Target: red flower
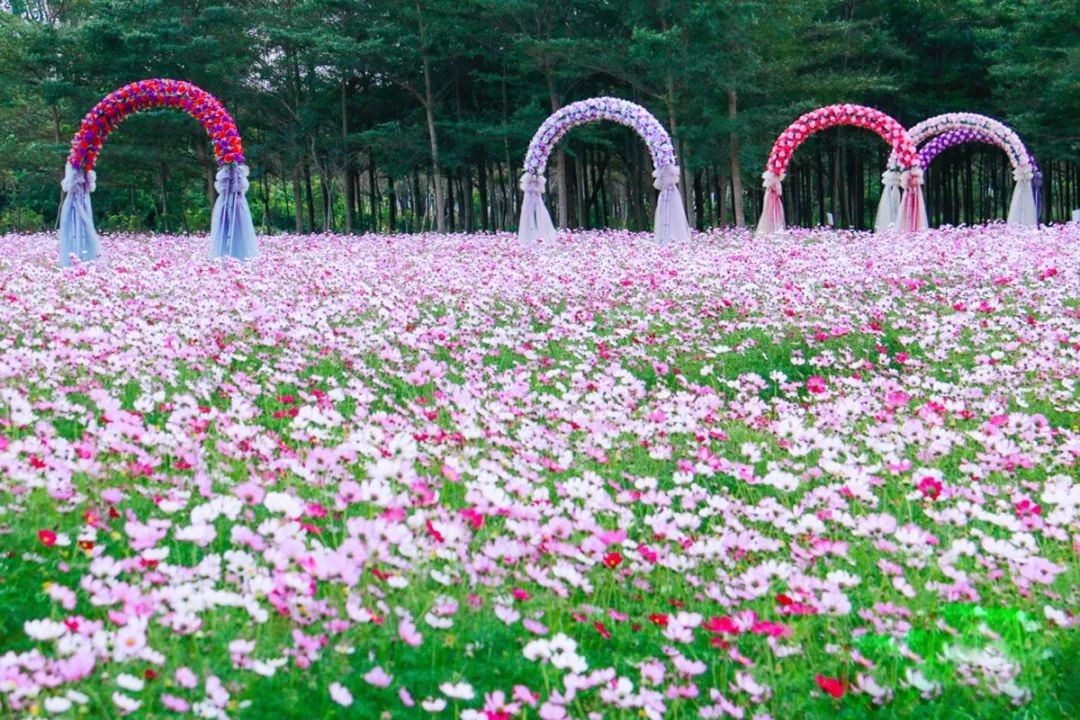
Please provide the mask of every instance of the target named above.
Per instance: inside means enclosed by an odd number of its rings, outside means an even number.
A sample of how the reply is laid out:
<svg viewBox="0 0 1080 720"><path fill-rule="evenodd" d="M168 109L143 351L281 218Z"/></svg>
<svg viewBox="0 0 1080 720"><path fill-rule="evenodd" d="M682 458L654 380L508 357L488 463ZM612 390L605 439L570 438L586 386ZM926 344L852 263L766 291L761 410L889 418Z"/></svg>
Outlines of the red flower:
<svg viewBox="0 0 1080 720"><path fill-rule="evenodd" d="M484 515L474 508L467 508L459 510L459 514L467 520L474 530L479 530L484 526L485 520Z"/></svg>
<svg viewBox="0 0 1080 720"><path fill-rule="evenodd" d="M842 697L846 691L845 685L843 681L837 678L826 677L819 673L816 677L817 684L822 690L831 696L838 699Z"/></svg>
<svg viewBox="0 0 1080 720"><path fill-rule="evenodd" d="M664 614L660 613L654 613L649 615L649 620L659 627L666 627L668 623L668 616Z"/></svg>
<svg viewBox="0 0 1080 720"><path fill-rule="evenodd" d="M147 668L144 672L144 677L148 680L153 680L157 678L159 674L155 670L151 668Z"/></svg>
<svg viewBox="0 0 1080 720"><path fill-rule="evenodd" d="M1018 517L1024 517L1030 515L1040 515L1042 511L1041 506L1032 502L1030 499L1025 498L1015 505L1015 510Z"/></svg>
<svg viewBox="0 0 1080 720"><path fill-rule="evenodd" d="M939 496L943 488L943 483L930 476L925 476L920 481L918 487L923 496L935 501Z"/></svg>
<svg viewBox="0 0 1080 720"><path fill-rule="evenodd" d="M594 621L593 626L600 634L605 640L610 640L612 636L610 632L606 628L604 624L600 621Z"/></svg>
<svg viewBox="0 0 1080 720"><path fill-rule="evenodd" d="M620 565L623 559L620 553L616 552L610 552L604 558L604 564L613 569Z"/></svg>
<svg viewBox="0 0 1080 720"><path fill-rule="evenodd" d="M739 630L730 617L726 615L718 618L714 616L702 624L702 627L709 632L716 633L739 634Z"/></svg>
<svg viewBox="0 0 1080 720"><path fill-rule="evenodd" d="M785 594L781 593L781 594L776 595L775 599L778 604L784 607L790 606L794 602L792 598Z"/></svg>
<svg viewBox="0 0 1080 720"><path fill-rule="evenodd" d="M821 376L814 375L807 379L806 385L809 392L816 394L824 393L827 388L826 381Z"/></svg>
<svg viewBox="0 0 1080 720"><path fill-rule="evenodd" d="M38 540L46 547L52 547L57 542L57 535L54 531L47 529L43 529L38 531Z"/></svg>
<svg viewBox="0 0 1080 720"><path fill-rule="evenodd" d="M431 520L427 520L425 524L428 532L438 543L443 543L444 539L443 535L435 528Z"/></svg>

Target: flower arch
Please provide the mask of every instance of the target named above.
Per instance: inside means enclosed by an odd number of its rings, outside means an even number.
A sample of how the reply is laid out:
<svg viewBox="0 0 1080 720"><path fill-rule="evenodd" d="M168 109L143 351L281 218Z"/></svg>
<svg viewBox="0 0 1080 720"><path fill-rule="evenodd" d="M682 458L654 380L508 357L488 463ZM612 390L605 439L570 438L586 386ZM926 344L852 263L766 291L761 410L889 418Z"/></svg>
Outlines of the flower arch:
<svg viewBox="0 0 1080 720"><path fill-rule="evenodd" d="M961 128L948 131L929 140L920 150L920 162L925 172L937 156L944 151L957 145L975 142L1000 146L994 139L980 130L969 128ZM1027 158L1032 170L1032 188L1037 219L1041 211L1041 191L1043 176L1036 160L1030 150L1026 150Z"/></svg>
<svg viewBox="0 0 1080 720"><path fill-rule="evenodd" d="M218 195L213 214L211 232L211 257L229 256L243 259L257 255L258 251L252 218L245 196L249 185L241 138L235 123L223 105L209 93L188 82L168 79L149 79L131 83L107 95L84 118L72 142L66 165L62 187L66 194L61 210L60 233L60 261L63 266L69 265L72 254L82 261L94 260L100 253L98 238L94 228L90 195L96 187L95 165L106 139L129 115L149 110L171 108L182 110L200 122L210 136L219 168L215 185Z"/></svg>
<svg viewBox="0 0 1080 720"><path fill-rule="evenodd" d="M912 127L909 132L916 145L953 131L971 131L971 137L982 136L1005 151L1012 165L1015 184L1007 222L1014 225L1033 226L1038 224L1035 184L1036 167L1030 154L1017 133L1002 123L990 117L974 113L946 113L925 120ZM888 184L890 172L895 172L897 160L890 155L888 168L882 180Z"/></svg>
<svg viewBox="0 0 1080 720"><path fill-rule="evenodd" d="M550 154L567 132L578 126L601 120L613 121L635 130L647 144L653 163L654 186L660 191L654 225L654 235L659 242L689 239L689 227L678 186L680 171L676 161L674 146L668 133L656 118L646 109L632 102L612 97L599 97L576 102L561 108L545 120L532 139L527 151L521 185L524 194L519 225L519 239L529 245L555 239L556 232L543 199L546 184L544 174Z"/></svg>
<svg viewBox="0 0 1080 720"><path fill-rule="evenodd" d="M918 153L914 142L900 123L890 116L871 107L849 104L838 104L820 108L803 115L784 131L774 143L763 177L765 196L762 215L757 228L758 234L782 231L785 227L782 199L782 184L790 161L796 149L813 134L834 126L847 125L872 130L890 145L904 171L904 198L896 204L904 207L902 230L922 230L928 226L922 192L922 170L918 163Z"/></svg>

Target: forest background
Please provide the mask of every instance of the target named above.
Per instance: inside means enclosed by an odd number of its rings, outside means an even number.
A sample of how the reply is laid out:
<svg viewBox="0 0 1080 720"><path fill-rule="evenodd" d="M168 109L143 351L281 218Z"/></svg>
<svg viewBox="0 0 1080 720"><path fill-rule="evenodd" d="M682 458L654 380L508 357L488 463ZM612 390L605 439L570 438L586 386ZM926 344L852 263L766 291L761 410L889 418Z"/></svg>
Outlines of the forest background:
<svg viewBox="0 0 1080 720"><path fill-rule="evenodd" d="M1017 129L1043 169L1043 221L1066 221L1080 204L1080 21L1075 0L476 0L0 0L0 233L55 228L67 144L85 113L104 95L127 82L156 76L188 80L218 96L233 113L243 136L253 181L249 201L261 232L391 232L513 230L517 222L521 165L530 138L549 113L573 101L599 95L624 96L649 108L672 133L684 173L682 187L694 227L753 224L760 209L762 172L772 141L797 115L828 103L845 102L876 106L908 126L940 112L980 111ZM203 232L208 228L213 196L213 156L203 129L183 114L164 110L132 117L110 139L102 156L94 202L100 230ZM553 155L546 198L561 226L648 229L655 196L646 147L630 130L606 122L574 130ZM788 218L792 224L871 227L888 147L866 131L840 127L814 136L797 152L784 186ZM926 180L932 223L968 224L1005 218L1013 179L1002 150L971 143L947 151L936 160Z"/></svg>

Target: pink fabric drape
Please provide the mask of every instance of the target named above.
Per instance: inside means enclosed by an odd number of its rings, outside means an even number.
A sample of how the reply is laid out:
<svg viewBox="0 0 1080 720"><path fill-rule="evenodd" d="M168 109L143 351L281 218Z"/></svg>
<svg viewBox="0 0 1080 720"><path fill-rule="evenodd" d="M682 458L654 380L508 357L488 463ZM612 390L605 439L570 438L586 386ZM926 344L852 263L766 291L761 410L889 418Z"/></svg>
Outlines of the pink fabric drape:
<svg viewBox="0 0 1080 720"><path fill-rule="evenodd" d="M757 227L757 234L768 234L785 231L786 227L782 197L782 176L778 176L768 169L763 175L765 193L762 214Z"/></svg>
<svg viewBox="0 0 1080 720"><path fill-rule="evenodd" d="M923 191L923 170L917 166L903 172L901 176L901 182L904 189L897 224L897 230L904 232L914 232L926 230L929 226Z"/></svg>

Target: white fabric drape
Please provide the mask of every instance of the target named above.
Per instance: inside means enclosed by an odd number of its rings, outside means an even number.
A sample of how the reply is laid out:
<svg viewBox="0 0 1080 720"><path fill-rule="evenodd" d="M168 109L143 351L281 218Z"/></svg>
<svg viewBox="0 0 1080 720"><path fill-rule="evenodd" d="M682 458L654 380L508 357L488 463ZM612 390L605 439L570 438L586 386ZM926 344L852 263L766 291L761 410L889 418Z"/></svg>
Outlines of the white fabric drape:
<svg viewBox="0 0 1080 720"><path fill-rule="evenodd" d="M520 186L524 194L520 215L518 235L521 243L527 246L534 246L540 243L555 241L556 231L549 212L544 202L543 196L546 185L545 177L526 172L521 177Z"/></svg>
<svg viewBox="0 0 1080 720"><path fill-rule="evenodd" d="M61 187L66 194L62 203L59 227L59 253L61 266L69 266L73 257L82 262L88 262L97 258L100 254L99 240L94 226L90 196L96 186L96 172L78 170L69 164L65 164L65 176L61 183Z"/></svg>
<svg viewBox="0 0 1080 720"><path fill-rule="evenodd" d="M901 201L901 173L892 170L888 170L882 174L883 189L877 212L875 223L875 231L880 232L895 229L897 223Z"/></svg>
<svg viewBox="0 0 1080 720"><path fill-rule="evenodd" d="M1022 165L1014 170L1014 176L1015 184L1007 220L1008 224L1013 225L1033 227L1038 224L1038 216L1036 208L1033 182L1034 172L1030 165Z"/></svg>
<svg viewBox="0 0 1080 720"><path fill-rule="evenodd" d="M914 167L901 173L901 183L903 190L896 226L897 230L903 232L915 232L927 229L929 225L923 190L923 170L918 167Z"/></svg>
<svg viewBox="0 0 1080 720"><path fill-rule="evenodd" d="M677 165L667 165L653 171L654 187L660 191L654 221L654 236L657 242L662 243L685 241L690 239L690 230L682 197L679 191L680 169Z"/></svg>
<svg viewBox="0 0 1080 720"><path fill-rule="evenodd" d="M758 234L768 234L785 231L786 226L782 198L782 187L783 175L779 176L767 169L762 175L765 194L762 213L756 232Z"/></svg>

